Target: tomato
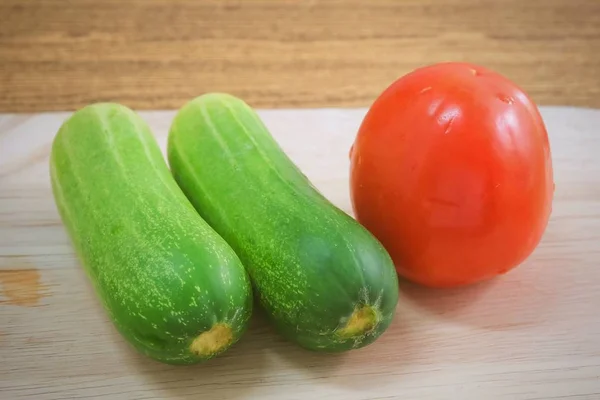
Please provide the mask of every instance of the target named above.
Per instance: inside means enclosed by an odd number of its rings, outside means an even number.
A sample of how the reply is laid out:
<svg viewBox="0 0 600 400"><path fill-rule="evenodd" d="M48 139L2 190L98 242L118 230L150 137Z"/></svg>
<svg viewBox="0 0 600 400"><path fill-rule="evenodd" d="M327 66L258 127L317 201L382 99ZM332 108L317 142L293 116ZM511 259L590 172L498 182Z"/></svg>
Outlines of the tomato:
<svg viewBox="0 0 600 400"><path fill-rule="evenodd" d="M545 126L537 107L526 94L507 78L482 67L464 63L444 63L421 68L397 80L380 95L368 111L361 125L351 152L351 199L356 218L381 241L390 254L400 275L421 284L434 287L449 287L473 283L507 272L524 261L539 243L549 219L554 188L550 147Z"/></svg>

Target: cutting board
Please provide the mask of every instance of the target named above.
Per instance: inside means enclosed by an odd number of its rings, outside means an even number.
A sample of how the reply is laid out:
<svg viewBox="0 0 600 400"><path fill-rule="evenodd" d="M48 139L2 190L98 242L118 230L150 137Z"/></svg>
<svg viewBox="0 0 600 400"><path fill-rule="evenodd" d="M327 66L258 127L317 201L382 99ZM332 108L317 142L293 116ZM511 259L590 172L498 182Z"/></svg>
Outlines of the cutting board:
<svg viewBox="0 0 600 400"><path fill-rule="evenodd" d="M301 349L279 337L256 311L251 327L240 342L223 355L202 365L179 367L160 364L133 352L111 325L76 258L55 209L48 177L48 156L53 136L68 113L0 116L0 398L5 400L85 398L104 399L315 399L365 400L370 399L600 399L600 110L545 108L541 109L549 131L554 160L556 191L552 217L542 243L522 266L492 281L460 289L432 290L401 281L401 297L394 323L377 342L363 349L335 355L316 354ZM278 141L324 195L345 211L351 213L348 189L348 151L365 110L267 110L259 112ZM141 112L152 128L163 150L173 112Z"/></svg>

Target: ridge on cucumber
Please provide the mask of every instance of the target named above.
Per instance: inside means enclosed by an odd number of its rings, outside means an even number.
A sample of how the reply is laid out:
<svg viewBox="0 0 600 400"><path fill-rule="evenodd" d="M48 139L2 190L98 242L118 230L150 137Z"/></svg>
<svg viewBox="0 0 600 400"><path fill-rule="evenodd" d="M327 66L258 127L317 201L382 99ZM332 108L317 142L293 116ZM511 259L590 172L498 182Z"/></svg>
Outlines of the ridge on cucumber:
<svg viewBox="0 0 600 400"><path fill-rule="evenodd" d="M234 251L196 212L174 180L148 126L136 113L119 104L101 103L88 106L74 113L61 127L53 142L50 163L52 189L58 209L79 259L112 321L124 338L143 354L162 362L174 364L189 364L207 360L224 351L238 340L247 327L252 308L251 286L246 272Z"/></svg>
<svg viewBox="0 0 600 400"><path fill-rule="evenodd" d="M175 179L200 214L236 251L249 273L256 295L271 321L285 337L308 349L327 352L343 351L361 347L373 342L386 330L394 316L398 299L398 280L392 261L380 243L361 225L322 196L278 145L253 109L241 100L228 94L212 93L198 97L186 104L177 114L170 128L168 143L168 159Z"/></svg>

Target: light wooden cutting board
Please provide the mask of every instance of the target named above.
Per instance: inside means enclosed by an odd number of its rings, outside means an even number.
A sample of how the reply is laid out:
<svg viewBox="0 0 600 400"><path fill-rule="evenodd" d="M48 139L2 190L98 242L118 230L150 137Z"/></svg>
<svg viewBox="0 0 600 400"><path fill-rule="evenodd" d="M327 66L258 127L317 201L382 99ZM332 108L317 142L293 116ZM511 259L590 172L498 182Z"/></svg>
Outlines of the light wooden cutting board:
<svg viewBox="0 0 600 400"><path fill-rule="evenodd" d="M135 354L116 332L103 311L73 253L54 206L48 175L48 156L52 138L68 113L0 116L0 398L4 400L85 398L118 399L392 399L600 399L600 110L542 108L550 136L555 170L556 192L552 218L541 245L524 265L493 281L463 289L431 290L401 282L401 297L396 319L388 331L373 345L341 355L325 355L306 352L281 339L256 313L251 329L232 350L206 364L189 367L165 366ZM346 211L351 213L348 190L348 151L365 110L282 110L260 112L281 145L329 199ZM150 123L163 149L173 112L142 112L142 116Z"/></svg>

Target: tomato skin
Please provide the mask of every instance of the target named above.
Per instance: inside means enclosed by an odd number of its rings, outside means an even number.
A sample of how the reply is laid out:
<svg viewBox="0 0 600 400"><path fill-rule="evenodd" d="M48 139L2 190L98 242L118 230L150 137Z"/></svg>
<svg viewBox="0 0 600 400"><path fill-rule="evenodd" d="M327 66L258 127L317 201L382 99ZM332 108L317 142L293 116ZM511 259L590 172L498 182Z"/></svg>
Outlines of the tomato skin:
<svg viewBox="0 0 600 400"><path fill-rule="evenodd" d="M538 245L549 220L554 189L550 147L545 126L536 106L523 91L505 77L479 66L463 63L444 63L421 68L399 79L384 91L370 108L361 125L351 152L350 184L352 204L357 219L380 240L391 256L400 275L423 285L435 287L450 287L474 283L507 272L524 261Z"/></svg>

